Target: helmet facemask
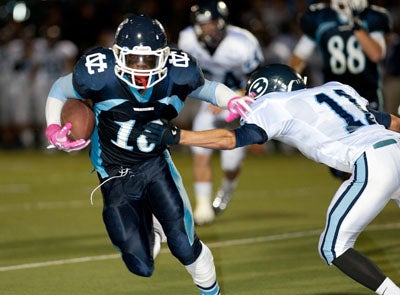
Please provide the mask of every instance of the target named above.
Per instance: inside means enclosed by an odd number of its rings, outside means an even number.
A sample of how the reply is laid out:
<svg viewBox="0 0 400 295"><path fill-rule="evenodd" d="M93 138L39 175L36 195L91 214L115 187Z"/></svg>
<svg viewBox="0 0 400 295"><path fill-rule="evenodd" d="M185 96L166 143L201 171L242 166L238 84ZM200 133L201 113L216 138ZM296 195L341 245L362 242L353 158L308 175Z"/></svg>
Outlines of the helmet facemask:
<svg viewBox="0 0 400 295"><path fill-rule="evenodd" d="M353 11L355 11L358 13L362 12L368 5L368 1L366 0L331 0L331 5L332 9L339 13L340 15L345 16L349 18L353 16Z"/></svg>
<svg viewBox="0 0 400 295"><path fill-rule="evenodd" d="M194 24L194 29L197 37L199 41L204 43L207 47L212 48L217 48L220 43L226 35L226 24L224 19L220 18L215 20L211 20L208 22Z"/></svg>
<svg viewBox="0 0 400 295"><path fill-rule="evenodd" d="M153 50L148 46L136 46L132 49L125 47L121 47L117 44L113 44L113 52L116 60L115 73L119 78L132 87L139 89L146 89L153 86L165 78L167 74L167 68L165 67L170 50L168 46L157 50Z"/></svg>

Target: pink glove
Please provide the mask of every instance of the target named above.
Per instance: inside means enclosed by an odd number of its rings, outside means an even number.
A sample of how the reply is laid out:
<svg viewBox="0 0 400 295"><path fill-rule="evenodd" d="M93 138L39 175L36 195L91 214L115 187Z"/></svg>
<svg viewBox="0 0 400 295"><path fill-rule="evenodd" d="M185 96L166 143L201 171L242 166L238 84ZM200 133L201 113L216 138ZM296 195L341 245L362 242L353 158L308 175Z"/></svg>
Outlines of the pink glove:
<svg viewBox="0 0 400 295"><path fill-rule="evenodd" d="M80 150L84 148L90 144L90 140L79 139L75 141L71 141L67 136L72 127L72 123L67 123L62 127L57 124L52 124L48 126L45 133L48 140L50 144L47 148L49 149L54 148L67 152L75 151Z"/></svg>
<svg viewBox="0 0 400 295"><path fill-rule="evenodd" d="M224 119L228 122L230 122L239 117L245 118L246 119L247 117L246 112L250 111L251 110L249 106L249 105L255 101L251 96L244 96L242 97L238 96L231 98L228 102L227 107L230 112L228 116Z"/></svg>

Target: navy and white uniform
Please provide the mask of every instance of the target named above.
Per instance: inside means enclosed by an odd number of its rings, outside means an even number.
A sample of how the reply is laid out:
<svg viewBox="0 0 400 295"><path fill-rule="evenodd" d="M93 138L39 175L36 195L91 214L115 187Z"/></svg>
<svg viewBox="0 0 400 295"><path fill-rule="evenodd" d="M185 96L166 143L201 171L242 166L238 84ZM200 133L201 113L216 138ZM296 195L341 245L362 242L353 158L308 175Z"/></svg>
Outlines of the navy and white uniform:
<svg viewBox="0 0 400 295"><path fill-rule="evenodd" d="M318 3L310 6L302 17L300 22L302 31L318 48L323 60L323 78L325 82L336 81L350 85L356 89L361 95L369 100L372 108L377 109L382 109L383 105L382 100L381 77L379 66L377 63L370 60L363 51L351 28L329 4ZM389 16L386 10L380 7L374 6L369 6L359 14L364 28L383 48L385 52L385 35L391 31L391 24ZM307 60L311 51L300 48L295 48L294 53L304 60ZM305 42L303 46L312 48L309 43ZM299 47L303 42L299 42Z"/></svg>
<svg viewBox="0 0 400 295"><path fill-rule="evenodd" d="M160 221L167 237L168 245L172 253L185 266L192 264L200 255L203 247L195 232L190 204L180 176L172 161L166 146L158 147L147 142L144 136L140 136L144 124L150 121L161 119L171 120L177 116L182 109L187 96L205 100L217 105L214 91L218 84L204 79L202 72L193 58L184 52L172 50L167 61L168 74L162 81L143 91L131 88L114 74L115 60L111 49L95 48L82 56L75 66L72 74L62 77L53 86L48 97L62 100L73 97L91 99L96 119L95 130L91 138L90 158L99 176L104 201L103 218L111 241L121 252L123 260L130 271L141 276L150 276L154 268L152 252L154 239L152 225L152 214Z"/></svg>
<svg viewBox="0 0 400 295"><path fill-rule="evenodd" d="M320 237L319 248L321 257L329 264L348 249L352 248L358 236L392 198L400 206L400 135L385 128L380 122L387 126L391 123L387 114L368 110L368 101L359 95L352 87L336 82L331 82L318 87L289 92L273 92L260 97L252 105L248 117L237 136L239 145L257 143L272 139L280 141L295 147L310 159L336 169L352 173L351 178L343 182L333 198L327 212L325 229Z"/></svg>

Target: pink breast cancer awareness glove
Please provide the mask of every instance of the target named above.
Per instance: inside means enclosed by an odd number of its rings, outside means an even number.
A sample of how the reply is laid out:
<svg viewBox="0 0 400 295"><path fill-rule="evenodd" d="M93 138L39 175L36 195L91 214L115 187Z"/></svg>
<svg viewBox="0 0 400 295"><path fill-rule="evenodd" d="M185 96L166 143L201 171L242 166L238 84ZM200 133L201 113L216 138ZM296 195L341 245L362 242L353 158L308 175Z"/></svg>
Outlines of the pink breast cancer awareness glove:
<svg viewBox="0 0 400 295"><path fill-rule="evenodd" d="M90 144L90 140L81 139L73 141L68 138L67 136L72 127L72 123L67 123L62 127L57 124L52 124L47 127L45 134L50 144L47 148L49 149L54 148L67 152L75 151L80 150L84 148Z"/></svg>
<svg viewBox="0 0 400 295"><path fill-rule="evenodd" d="M250 96L245 96L241 97L239 96L231 98L228 102L227 107L230 112L228 116L225 118L226 122L231 122L238 117L247 118L246 112L250 111L251 110L249 106L251 104L255 101L254 98L249 95Z"/></svg>

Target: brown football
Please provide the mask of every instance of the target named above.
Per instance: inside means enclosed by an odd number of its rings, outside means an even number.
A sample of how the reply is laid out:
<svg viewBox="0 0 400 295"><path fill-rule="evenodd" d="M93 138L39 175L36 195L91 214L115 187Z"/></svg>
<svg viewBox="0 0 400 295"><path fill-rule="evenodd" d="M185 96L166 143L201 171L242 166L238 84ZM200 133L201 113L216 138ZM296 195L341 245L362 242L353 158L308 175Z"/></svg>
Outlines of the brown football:
<svg viewBox="0 0 400 295"><path fill-rule="evenodd" d="M94 113L88 104L83 101L76 99L68 99L63 106L61 114L61 122L63 126L68 122L72 124L72 127L68 136L69 139L72 140L84 139L86 140L90 138L93 132L95 125L95 118Z"/></svg>

